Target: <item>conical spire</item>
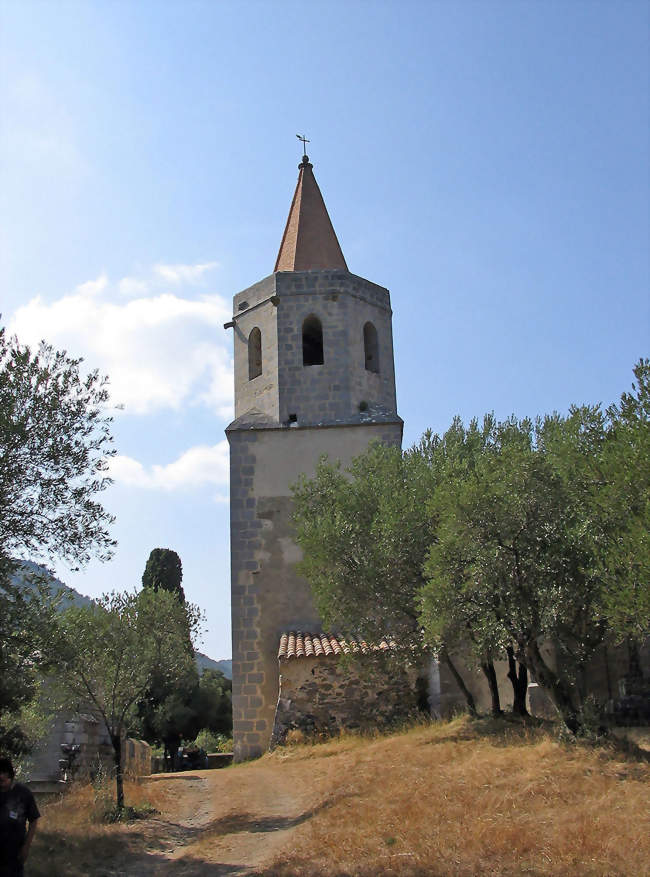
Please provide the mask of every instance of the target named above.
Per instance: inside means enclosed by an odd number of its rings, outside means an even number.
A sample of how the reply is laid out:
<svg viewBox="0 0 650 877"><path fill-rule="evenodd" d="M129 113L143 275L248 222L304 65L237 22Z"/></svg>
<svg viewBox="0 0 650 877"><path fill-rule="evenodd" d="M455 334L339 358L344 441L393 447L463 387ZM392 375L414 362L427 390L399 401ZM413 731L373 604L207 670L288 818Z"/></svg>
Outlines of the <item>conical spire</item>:
<svg viewBox="0 0 650 877"><path fill-rule="evenodd" d="M348 269L329 216L321 193L313 173L313 167L307 155L303 155L303 159L299 167L299 176L274 271L298 271L328 269Z"/></svg>

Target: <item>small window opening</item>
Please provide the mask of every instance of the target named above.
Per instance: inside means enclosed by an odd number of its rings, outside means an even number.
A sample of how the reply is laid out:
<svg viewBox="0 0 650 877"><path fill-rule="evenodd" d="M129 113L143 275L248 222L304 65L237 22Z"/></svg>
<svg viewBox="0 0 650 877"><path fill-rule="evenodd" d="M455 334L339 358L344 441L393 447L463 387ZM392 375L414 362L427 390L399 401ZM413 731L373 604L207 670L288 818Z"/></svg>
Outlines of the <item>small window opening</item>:
<svg viewBox="0 0 650 877"><path fill-rule="evenodd" d="M364 326L363 331L365 363L365 369L375 373L379 373L379 364L378 341L377 330L371 322L367 322Z"/></svg>
<svg viewBox="0 0 650 877"><path fill-rule="evenodd" d="M323 335L321 322L316 316L312 315L305 319L302 329L303 357L303 366L319 365L324 363L323 350Z"/></svg>
<svg viewBox="0 0 650 877"><path fill-rule="evenodd" d="M262 374L262 355L261 332L259 328L256 327L251 330L248 341L248 353L249 381Z"/></svg>

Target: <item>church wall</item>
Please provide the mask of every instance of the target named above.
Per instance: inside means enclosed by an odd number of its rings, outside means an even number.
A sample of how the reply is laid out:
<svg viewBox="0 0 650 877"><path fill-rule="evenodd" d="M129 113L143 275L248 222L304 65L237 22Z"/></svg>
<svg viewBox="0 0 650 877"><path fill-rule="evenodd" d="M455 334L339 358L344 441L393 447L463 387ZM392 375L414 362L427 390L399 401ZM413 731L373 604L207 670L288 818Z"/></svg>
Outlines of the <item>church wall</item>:
<svg viewBox="0 0 650 877"><path fill-rule="evenodd" d="M341 459L345 463L362 452L373 439L398 446L401 442L401 422L317 428L235 429L228 431L231 455L231 542L233 653L233 719L236 760L258 756L268 747L278 695L277 655L280 635L289 625L318 632L322 629L313 604L308 583L295 572L294 565L301 556L294 540L291 519L291 486L301 473L312 474L320 457L326 453L332 460Z"/></svg>
<svg viewBox="0 0 650 877"><path fill-rule="evenodd" d="M299 423L316 423L347 420L359 413L359 404L363 402L379 404L392 412L396 412L390 300L388 290L343 271L280 272L277 276L277 292L279 299L277 323L279 359L280 420L286 422L291 414L296 414ZM302 328L304 319L314 313L322 323L324 364L304 367L302 355ZM380 374L365 370L363 326L370 319L377 330L379 344Z"/></svg>
<svg viewBox="0 0 650 877"><path fill-rule="evenodd" d="M339 655L283 659L279 660L280 688L271 744L282 745L291 731L298 731L308 737L333 736L343 730L366 730L379 727L388 727L417 715L417 700L415 690L416 671L388 671L376 667L372 673L369 660L360 670L355 664L342 665Z"/></svg>
<svg viewBox="0 0 650 877"><path fill-rule="evenodd" d="M277 309L270 299L275 295L275 276L271 275L248 289L238 294L234 300L234 362L235 398L235 418L253 408L257 408L277 420L278 416L278 358L277 335ZM248 348L248 340L251 332L254 327L260 328L262 339L262 374L249 381ZM245 302L247 306L244 311L238 310Z"/></svg>

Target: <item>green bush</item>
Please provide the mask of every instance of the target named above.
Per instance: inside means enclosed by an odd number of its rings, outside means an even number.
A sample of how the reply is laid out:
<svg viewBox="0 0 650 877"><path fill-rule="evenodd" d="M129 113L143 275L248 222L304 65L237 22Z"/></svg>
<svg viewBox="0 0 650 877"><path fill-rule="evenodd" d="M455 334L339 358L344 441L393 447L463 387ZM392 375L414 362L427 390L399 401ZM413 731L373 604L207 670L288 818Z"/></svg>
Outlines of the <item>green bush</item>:
<svg viewBox="0 0 650 877"><path fill-rule="evenodd" d="M193 744L202 749L207 753L227 753L232 752L232 738L214 732L208 729L204 729L199 732Z"/></svg>

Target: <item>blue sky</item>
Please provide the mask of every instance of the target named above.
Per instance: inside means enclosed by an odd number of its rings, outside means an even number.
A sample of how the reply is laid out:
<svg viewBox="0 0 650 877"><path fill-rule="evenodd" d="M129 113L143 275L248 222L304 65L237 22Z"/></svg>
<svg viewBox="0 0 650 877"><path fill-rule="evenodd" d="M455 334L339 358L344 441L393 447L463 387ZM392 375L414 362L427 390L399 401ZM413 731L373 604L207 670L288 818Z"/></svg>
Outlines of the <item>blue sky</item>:
<svg viewBox="0 0 650 877"><path fill-rule="evenodd" d="M173 547L183 559L185 593L207 612L203 649L216 658L230 656L227 449L223 433L232 413L232 338L223 328L235 293L271 273L297 177L300 146L294 134L307 133L311 159L350 270L391 289L399 408L409 445L428 427L442 432L457 412L466 418L493 410L500 417L566 410L572 402L610 402L631 384L633 362L649 352L649 8L646 2L492 0L444 2L118 2L44 2L3 0L0 4L0 312L24 342L44 337L110 374L116 405L114 431L119 454L106 504L116 515L116 559L75 574L54 563L64 581L89 595L137 585L152 547Z"/></svg>

